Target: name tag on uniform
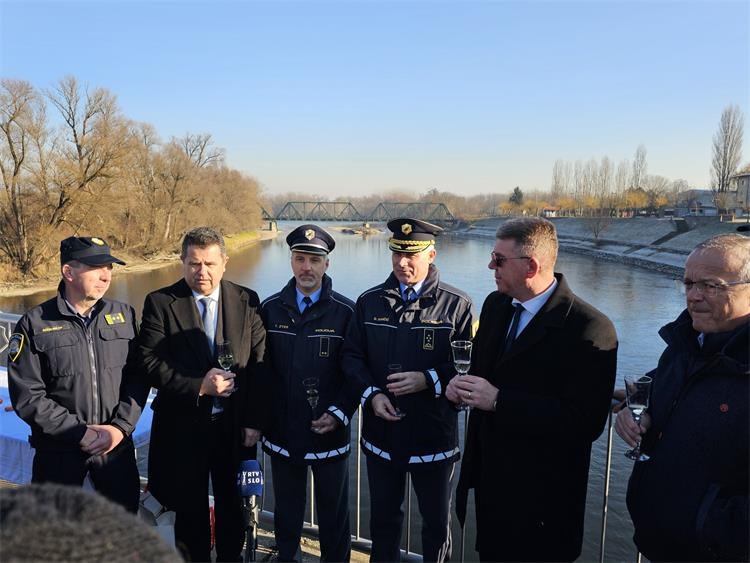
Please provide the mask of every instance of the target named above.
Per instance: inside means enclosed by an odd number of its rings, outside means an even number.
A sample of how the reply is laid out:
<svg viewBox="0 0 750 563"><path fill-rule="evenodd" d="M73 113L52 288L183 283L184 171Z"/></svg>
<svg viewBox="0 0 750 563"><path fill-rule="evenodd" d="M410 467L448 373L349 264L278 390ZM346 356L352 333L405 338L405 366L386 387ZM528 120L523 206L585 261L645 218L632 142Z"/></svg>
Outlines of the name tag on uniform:
<svg viewBox="0 0 750 563"><path fill-rule="evenodd" d="M423 334L423 350L433 350L435 343L435 333L434 329L424 329Z"/></svg>
<svg viewBox="0 0 750 563"><path fill-rule="evenodd" d="M108 325L120 324L124 324L126 321L124 315L121 313L116 313L114 314L105 314L105 319Z"/></svg>

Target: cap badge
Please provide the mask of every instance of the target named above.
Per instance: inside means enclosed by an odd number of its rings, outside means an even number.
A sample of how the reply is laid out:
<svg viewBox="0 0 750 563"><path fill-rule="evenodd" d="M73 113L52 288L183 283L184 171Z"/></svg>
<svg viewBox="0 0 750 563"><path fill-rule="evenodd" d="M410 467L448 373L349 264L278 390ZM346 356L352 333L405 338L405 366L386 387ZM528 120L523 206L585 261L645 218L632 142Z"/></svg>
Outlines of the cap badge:
<svg viewBox="0 0 750 563"><path fill-rule="evenodd" d="M412 233L413 229L412 225L408 223L404 223L401 227L401 230L403 234L408 236L408 235Z"/></svg>
<svg viewBox="0 0 750 563"><path fill-rule="evenodd" d="M315 238L315 231L312 229L306 229L304 233L305 238L309 241Z"/></svg>
<svg viewBox="0 0 750 563"><path fill-rule="evenodd" d="M95 237L90 238L91 242L97 245L101 246L105 244L103 240L102 239Z"/></svg>

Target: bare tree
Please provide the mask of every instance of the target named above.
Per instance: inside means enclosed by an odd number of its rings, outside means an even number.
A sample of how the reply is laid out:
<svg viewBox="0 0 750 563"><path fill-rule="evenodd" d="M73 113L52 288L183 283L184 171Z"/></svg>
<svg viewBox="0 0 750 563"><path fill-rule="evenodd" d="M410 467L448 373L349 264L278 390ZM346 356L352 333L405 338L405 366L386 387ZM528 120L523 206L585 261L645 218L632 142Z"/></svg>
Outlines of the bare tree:
<svg viewBox="0 0 750 563"><path fill-rule="evenodd" d="M643 188L643 186L647 172L647 167L646 156L647 152L645 146L641 144L636 150L632 167L631 183L630 188L635 189Z"/></svg>
<svg viewBox="0 0 750 563"><path fill-rule="evenodd" d="M728 191L731 179L739 167L742 152L743 130L743 115L738 105L732 105L725 108L722 113L718 129L713 138L712 179L712 188L716 194L722 194Z"/></svg>
<svg viewBox="0 0 750 563"><path fill-rule="evenodd" d="M199 168L223 163L224 159L224 153L223 149L213 147L212 135L208 133L200 134L193 134L187 133L177 141L182 148L186 156Z"/></svg>
<svg viewBox="0 0 750 563"><path fill-rule="evenodd" d="M3 78L0 82L0 169L3 191L0 201L0 250L18 269L24 275L30 274L43 259L45 247L35 236L40 219L38 194L33 191L30 170L34 163L35 140L41 137L44 128L45 114L42 100L29 82Z"/></svg>

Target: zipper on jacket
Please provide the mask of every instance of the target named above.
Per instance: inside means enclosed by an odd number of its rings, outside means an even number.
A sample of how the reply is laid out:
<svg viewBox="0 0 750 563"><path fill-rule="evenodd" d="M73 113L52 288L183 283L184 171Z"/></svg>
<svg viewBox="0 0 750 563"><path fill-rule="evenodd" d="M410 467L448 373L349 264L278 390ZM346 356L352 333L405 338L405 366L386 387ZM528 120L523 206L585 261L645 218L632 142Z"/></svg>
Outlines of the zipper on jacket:
<svg viewBox="0 0 750 563"><path fill-rule="evenodd" d="M89 350L89 356L91 368L92 402L92 420L93 424L100 424L99 392L98 391L98 377L96 365L96 355L90 327L84 324L84 328Z"/></svg>

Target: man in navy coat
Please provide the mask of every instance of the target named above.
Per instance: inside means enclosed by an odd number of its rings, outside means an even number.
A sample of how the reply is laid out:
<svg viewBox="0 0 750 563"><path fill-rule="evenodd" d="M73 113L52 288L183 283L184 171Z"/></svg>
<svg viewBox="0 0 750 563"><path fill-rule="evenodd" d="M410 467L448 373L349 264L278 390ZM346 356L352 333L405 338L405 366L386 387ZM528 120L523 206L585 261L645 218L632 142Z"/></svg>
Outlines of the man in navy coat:
<svg viewBox="0 0 750 563"><path fill-rule="evenodd" d="M473 348L471 375L452 378L445 395L456 404L462 402L472 407L464 456L457 490L457 513L463 522L468 490L474 488L477 522L477 547L481 561L571 561L580 556L591 446L603 429L608 414L616 371L617 336L609 318L574 295L563 275L554 272L558 246L554 224L542 218L518 218L500 225L488 267L493 271L498 290L485 299Z"/></svg>

